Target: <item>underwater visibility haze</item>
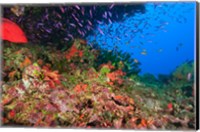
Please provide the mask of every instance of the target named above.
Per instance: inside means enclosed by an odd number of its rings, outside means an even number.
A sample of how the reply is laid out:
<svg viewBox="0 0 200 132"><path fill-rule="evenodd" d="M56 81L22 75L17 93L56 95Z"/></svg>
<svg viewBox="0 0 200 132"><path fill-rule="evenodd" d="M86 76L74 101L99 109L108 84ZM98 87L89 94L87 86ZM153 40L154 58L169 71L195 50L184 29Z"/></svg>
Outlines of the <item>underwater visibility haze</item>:
<svg viewBox="0 0 200 132"><path fill-rule="evenodd" d="M128 16L124 15L124 21L119 23L120 22L115 22L107 24L103 24L99 25L104 34L100 34L98 30L96 30L96 36L92 35L88 36L87 39L90 42L96 41L98 43L106 43L105 46L100 45L104 48L112 50L114 46L117 46L119 50L130 53L133 59L134 58L141 62L141 73L150 73L157 76L159 74L169 74L178 66L182 63L187 60L194 60L195 34L196 27L195 18L196 14L195 9L196 8L195 3L172 3L159 3L158 4L152 3L145 4L145 13L136 13L132 16Z"/></svg>
<svg viewBox="0 0 200 132"><path fill-rule="evenodd" d="M3 107L2 124L4 126L52 127L73 128L104 128L127 129L153 129L188 130L195 129L195 109L194 101L196 93L194 65L196 60L196 2L156 2L136 3L131 3L86 4L30 5L3 5L2 28L3 52L2 91L2 103Z"/></svg>

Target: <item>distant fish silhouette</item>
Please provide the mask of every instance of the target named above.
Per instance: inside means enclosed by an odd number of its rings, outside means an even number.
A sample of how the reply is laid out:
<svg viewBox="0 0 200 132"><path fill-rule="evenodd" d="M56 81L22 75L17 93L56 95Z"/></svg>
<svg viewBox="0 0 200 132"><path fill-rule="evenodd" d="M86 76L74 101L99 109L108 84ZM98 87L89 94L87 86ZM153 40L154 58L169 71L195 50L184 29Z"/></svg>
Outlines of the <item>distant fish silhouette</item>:
<svg viewBox="0 0 200 132"><path fill-rule="evenodd" d="M163 50L164 49L159 49L158 52L162 52Z"/></svg>
<svg viewBox="0 0 200 132"><path fill-rule="evenodd" d="M180 47L178 46L180 45L176 46L176 51L179 51Z"/></svg>
<svg viewBox="0 0 200 132"><path fill-rule="evenodd" d="M141 54L143 55L147 55L147 52L146 51L142 51Z"/></svg>
<svg viewBox="0 0 200 132"><path fill-rule="evenodd" d="M137 59L134 59L135 64L136 63L140 63L139 62Z"/></svg>
<svg viewBox="0 0 200 132"><path fill-rule="evenodd" d="M65 11L64 7L61 6L59 7L62 13L66 12Z"/></svg>
<svg viewBox="0 0 200 132"><path fill-rule="evenodd" d="M178 52L183 45L183 43L179 43L176 48L176 52L177 50Z"/></svg>
<svg viewBox="0 0 200 132"><path fill-rule="evenodd" d="M190 81L192 76L191 72L190 74L189 72L187 75L187 81Z"/></svg>

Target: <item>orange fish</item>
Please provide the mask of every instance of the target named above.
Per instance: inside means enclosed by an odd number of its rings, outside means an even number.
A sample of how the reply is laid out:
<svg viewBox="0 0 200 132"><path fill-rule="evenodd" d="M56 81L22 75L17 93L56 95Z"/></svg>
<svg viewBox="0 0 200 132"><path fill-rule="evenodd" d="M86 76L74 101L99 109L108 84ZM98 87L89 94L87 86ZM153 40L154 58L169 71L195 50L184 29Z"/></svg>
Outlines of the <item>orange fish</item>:
<svg viewBox="0 0 200 132"><path fill-rule="evenodd" d="M0 38L3 40L5 40L16 43L27 43L28 41L25 35L25 34L19 26L15 23L9 20L10 19L3 18L1 23L0 26L2 30L0 34Z"/></svg>
<svg viewBox="0 0 200 132"><path fill-rule="evenodd" d="M9 117L11 118L15 117L16 114L14 110L11 110L9 113Z"/></svg>
<svg viewBox="0 0 200 132"><path fill-rule="evenodd" d="M172 110L173 108L173 104L172 103L168 103L168 105L167 106L169 110Z"/></svg>

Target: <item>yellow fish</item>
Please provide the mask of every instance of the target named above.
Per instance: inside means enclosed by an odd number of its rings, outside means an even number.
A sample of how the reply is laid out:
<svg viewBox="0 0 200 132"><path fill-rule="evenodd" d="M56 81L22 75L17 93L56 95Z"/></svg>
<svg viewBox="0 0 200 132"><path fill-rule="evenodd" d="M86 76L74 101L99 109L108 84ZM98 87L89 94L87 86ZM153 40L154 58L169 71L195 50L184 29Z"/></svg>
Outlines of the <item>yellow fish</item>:
<svg viewBox="0 0 200 132"><path fill-rule="evenodd" d="M142 51L141 53L142 55L146 55L148 53L146 51Z"/></svg>
<svg viewBox="0 0 200 132"><path fill-rule="evenodd" d="M140 62L136 59L134 59L134 63L138 63Z"/></svg>
<svg viewBox="0 0 200 132"><path fill-rule="evenodd" d="M18 17L24 14L25 7L21 7L17 5L12 7L11 8L10 10Z"/></svg>

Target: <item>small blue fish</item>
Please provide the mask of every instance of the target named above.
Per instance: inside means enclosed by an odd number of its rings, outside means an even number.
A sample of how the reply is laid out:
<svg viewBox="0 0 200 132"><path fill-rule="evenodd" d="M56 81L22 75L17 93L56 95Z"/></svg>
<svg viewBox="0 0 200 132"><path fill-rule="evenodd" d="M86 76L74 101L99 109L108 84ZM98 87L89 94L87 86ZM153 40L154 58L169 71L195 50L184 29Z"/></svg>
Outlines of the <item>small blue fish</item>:
<svg viewBox="0 0 200 132"><path fill-rule="evenodd" d="M127 13L126 13L122 16L125 17L129 14Z"/></svg>
<svg viewBox="0 0 200 132"><path fill-rule="evenodd" d="M46 32L50 33L53 32L49 29L45 29Z"/></svg>
<svg viewBox="0 0 200 132"><path fill-rule="evenodd" d="M62 27L62 23L60 22L58 22L58 24L61 28Z"/></svg>
<svg viewBox="0 0 200 132"><path fill-rule="evenodd" d="M96 6L93 6L93 10L96 10Z"/></svg>
<svg viewBox="0 0 200 132"><path fill-rule="evenodd" d="M84 14L85 10L86 9L82 8L81 12L83 16L85 14L85 12Z"/></svg>
<svg viewBox="0 0 200 132"><path fill-rule="evenodd" d="M85 35L84 32L81 31L81 35L84 36Z"/></svg>
<svg viewBox="0 0 200 132"><path fill-rule="evenodd" d="M132 31L134 32L138 32L138 30L136 29L134 30Z"/></svg>
<svg viewBox="0 0 200 132"><path fill-rule="evenodd" d="M88 27L87 25L86 27L89 32L90 28L89 25Z"/></svg>
<svg viewBox="0 0 200 132"><path fill-rule="evenodd" d="M54 24L56 28L59 28L59 25L58 24Z"/></svg>
<svg viewBox="0 0 200 132"><path fill-rule="evenodd" d="M114 3L108 8L111 9L114 7Z"/></svg>
<svg viewBox="0 0 200 132"><path fill-rule="evenodd" d="M144 38L144 35L139 35L143 38Z"/></svg>
<svg viewBox="0 0 200 132"><path fill-rule="evenodd" d="M61 12L64 13L65 11L66 10L62 7L60 7Z"/></svg>
<svg viewBox="0 0 200 132"><path fill-rule="evenodd" d="M101 24L104 23L98 20L97 21L98 24Z"/></svg>
<svg viewBox="0 0 200 132"><path fill-rule="evenodd" d="M74 39L74 37L70 34L67 35L72 39Z"/></svg>
<svg viewBox="0 0 200 132"><path fill-rule="evenodd" d="M112 13L109 11L108 10L108 14L111 18L112 17Z"/></svg>
<svg viewBox="0 0 200 132"><path fill-rule="evenodd" d="M47 14L43 17L47 20L48 20L49 15Z"/></svg>
<svg viewBox="0 0 200 132"><path fill-rule="evenodd" d="M81 8L77 5L75 5L75 9L76 7L79 11L80 9Z"/></svg>
<svg viewBox="0 0 200 132"><path fill-rule="evenodd" d="M37 26L44 26L44 24L42 23L38 23Z"/></svg>
<svg viewBox="0 0 200 132"><path fill-rule="evenodd" d="M92 24L88 19L88 24L92 26Z"/></svg>
<svg viewBox="0 0 200 132"><path fill-rule="evenodd" d="M73 14L72 13L73 18L78 22L79 22L79 19Z"/></svg>
<svg viewBox="0 0 200 132"><path fill-rule="evenodd" d="M76 27L76 25L72 23L69 24L73 27Z"/></svg>
<svg viewBox="0 0 200 132"><path fill-rule="evenodd" d="M81 34L83 33L78 29L78 33Z"/></svg>
<svg viewBox="0 0 200 132"><path fill-rule="evenodd" d="M106 45L106 42L103 42L102 45Z"/></svg>
<svg viewBox="0 0 200 132"><path fill-rule="evenodd" d="M122 40L120 38L116 36L115 38L118 40Z"/></svg>
<svg viewBox="0 0 200 132"><path fill-rule="evenodd" d="M81 27L82 27L84 26L80 23L77 24Z"/></svg>
<svg viewBox="0 0 200 132"><path fill-rule="evenodd" d="M18 23L21 22L22 18L23 17L19 18Z"/></svg>
<svg viewBox="0 0 200 132"><path fill-rule="evenodd" d="M57 14L55 15L61 19L62 18L60 14L59 13L55 13Z"/></svg>
<svg viewBox="0 0 200 132"><path fill-rule="evenodd" d="M118 20L119 17L116 13L116 17Z"/></svg>
<svg viewBox="0 0 200 132"><path fill-rule="evenodd" d="M64 40L69 41L69 38L64 38Z"/></svg>
<svg viewBox="0 0 200 132"><path fill-rule="evenodd" d="M104 34L104 33L99 27L98 30L103 36Z"/></svg>
<svg viewBox="0 0 200 132"><path fill-rule="evenodd" d="M91 19L93 16L91 8L89 12L90 14Z"/></svg>
<svg viewBox="0 0 200 132"><path fill-rule="evenodd" d="M112 22L109 18L108 20L111 25L112 23Z"/></svg>
<svg viewBox="0 0 200 132"><path fill-rule="evenodd" d="M109 34L108 35L110 38L114 38Z"/></svg>
<svg viewBox="0 0 200 132"><path fill-rule="evenodd" d="M82 31L82 35L85 36L86 32Z"/></svg>
<svg viewBox="0 0 200 132"><path fill-rule="evenodd" d="M128 34L126 32L125 36L128 37Z"/></svg>
<svg viewBox="0 0 200 132"><path fill-rule="evenodd" d="M107 12L104 13L106 18L107 18Z"/></svg>
<svg viewBox="0 0 200 132"><path fill-rule="evenodd" d="M168 23L170 22L164 22L161 24L166 25L170 24Z"/></svg>
<svg viewBox="0 0 200 132"><path fill-rule="evenodd" d="M107 19L107 14L106 11L103 15L103 18Z"/></svg>

